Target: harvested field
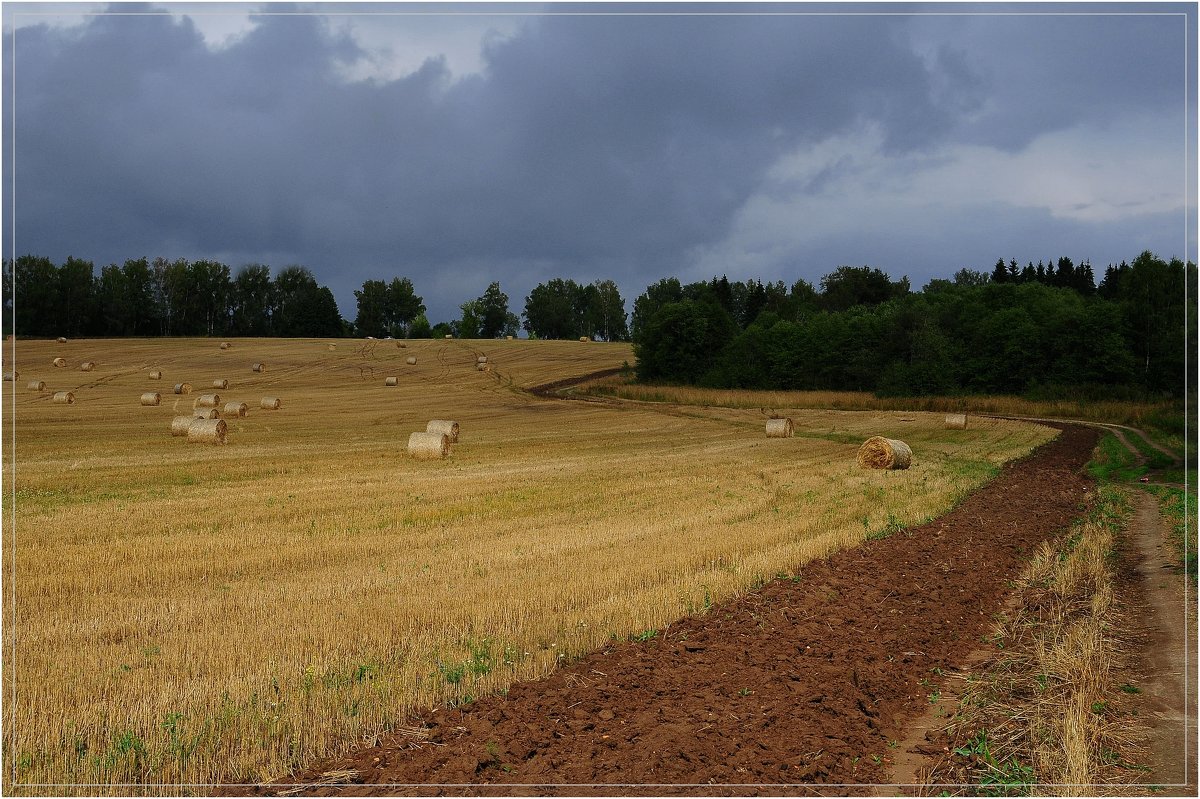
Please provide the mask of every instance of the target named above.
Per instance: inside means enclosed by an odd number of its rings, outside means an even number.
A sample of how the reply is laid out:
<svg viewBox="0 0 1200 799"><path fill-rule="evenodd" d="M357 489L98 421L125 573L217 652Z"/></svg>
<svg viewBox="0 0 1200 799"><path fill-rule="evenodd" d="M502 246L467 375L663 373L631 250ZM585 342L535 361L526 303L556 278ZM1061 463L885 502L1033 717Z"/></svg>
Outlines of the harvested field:
<svg viewBox="0 0 1200 799"><path fill-rule="evenodd" d="M525 389L619 366L633 357L627 344L503 341L503 365L481 378L469 341L409 341L406 350L372 341L348 341L331 352L323 340L247 340L236 345L271 364L271 370L239 377L239 393L284 397L284 410L231 419L226 446L185 446L167 433L174 417L190 412L191 397L168 395L156 409L129 402L143 391L148 363L180 377L210 374L224 356L207 340L89 342L106 366L101 382L75 372L76 407L55 406L29 391L15 396L15 491L4 500L17 522L4 530L14 589L5 622L20 646L5 672L16 698L4 735L11 762L25 763L4 784L199 783L274 780L442 702L476 698L554 671L557 664L700 611L836 551L944 512L1011 460L1054 435L1043 425L981 418L967 430L945 430L944 414L778 410L795 421L795 438L767 441L756 409L664 408L541 399ZM449 459L423 462L402 456L409 433L448 416L467 431ZM859 470L854 459L861 441L875 433L901 438L921 454L907 471ZM48 363L54 342L17 342L17 362ZM398 373L410 353L423 364L385 391L379 376ZM110 758L77 754L113 752L114 741L134 739L142 746Z"/></svg>
<svg viewBox="0 0 1200 799"><path fill-rule="evenodd" d="M623 795L633 786L649 784L651 795L794 795L798 785L830 786L818 795L862 795L868 786L882 784L905 724L928 710L929 695L945 685L939 673L955 668L992 628L992 615L1038 545L1068 526L1090 500L1092 481L1081 473L1098 435L1090 429L1070 428L1023 462L1006 466L999 477L944 517L802 566L772 580L762 590L714 606L666 627L603 646L545 680L512 686L505 696L489 696L460 709L443 708L407 719L402 732L341 758L318 762L291 778L255 792L274 796L288 784L305 784L309 795L554 795ZM327 774L342 774L340 786L314 784ZM1015 531L1010 520L1015 513L1029 522Z"/></svg>

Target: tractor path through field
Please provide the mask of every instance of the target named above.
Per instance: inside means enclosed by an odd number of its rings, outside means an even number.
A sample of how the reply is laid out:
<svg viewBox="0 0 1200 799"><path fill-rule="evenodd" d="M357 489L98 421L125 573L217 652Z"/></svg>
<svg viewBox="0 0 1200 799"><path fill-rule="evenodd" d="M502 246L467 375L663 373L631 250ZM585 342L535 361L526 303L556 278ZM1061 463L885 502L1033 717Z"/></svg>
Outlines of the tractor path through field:
<svg viewBox="0 0 1200 799"><path fill-rule="evenodd" d="M1137 558L1136 573L1144 606L1138 614L1147 640L1143 650L1144 679L1139 684L1149 712L1151 771L1144 781L1158 786L1156 795L1196 796L1196 721L1197 693L1195 665L1189 657L1195 653L1196 604L1188 598L1186 578L1171 545L1157 498L1138 491L1130 533L1132 547Z"/></svg>
<svg viewBox="0 0 1200 799"><path fill-rule="evenodd" d="M764 793L862 794L867 786L884 783L895 746L955 666L977 647L1034 547L1068 526L1089 503L1093 486L1082 470L1098 438L1094 429L1066 426L1058 437L1022 460L1006 464L998 477L939 519L801 566L754 591L631 641L614 642L537 681L513 684L506 694L485 697L463 707L432 710L371 746L313 765L278 783L243 789L225 785L217 791L264 795L597 794L706 795Z"/></svg>

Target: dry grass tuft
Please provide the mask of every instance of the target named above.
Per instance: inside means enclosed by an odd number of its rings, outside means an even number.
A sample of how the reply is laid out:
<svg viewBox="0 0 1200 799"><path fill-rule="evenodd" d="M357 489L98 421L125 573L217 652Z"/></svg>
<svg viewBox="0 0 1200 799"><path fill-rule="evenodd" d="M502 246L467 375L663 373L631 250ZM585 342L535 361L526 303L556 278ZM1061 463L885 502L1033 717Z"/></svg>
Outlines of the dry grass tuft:
<svg viewBox="0 0 1200 799"><path fill-rule="evenodd" d="M971 754L973 765L949 765L931 775L928 783L963 782L1027 792L1035 784L1039 795L1089 796L1138 781L1146 769L1135 765L1146 755L1121 707L1125 700L1114 675L1129 660L1120 640L1130 625L1114 597L1116 534L1129 514L1128 495L1116 487L1103 487L1093 513L1054 544L1043 544L1017 582L1017 608L1001 617L991 636L1002 652L982 666L960 701L959 712L946 728L961 755Z"/></svg>
<svg viewBox="0 0 1200 799"><path fill-rule="evenodd" d="M857 463L860 468L877 469L901 470L910 468L912 460L912 450L904 441L877 436L873 436L865 441L859 449L857 455Z"/></svg>

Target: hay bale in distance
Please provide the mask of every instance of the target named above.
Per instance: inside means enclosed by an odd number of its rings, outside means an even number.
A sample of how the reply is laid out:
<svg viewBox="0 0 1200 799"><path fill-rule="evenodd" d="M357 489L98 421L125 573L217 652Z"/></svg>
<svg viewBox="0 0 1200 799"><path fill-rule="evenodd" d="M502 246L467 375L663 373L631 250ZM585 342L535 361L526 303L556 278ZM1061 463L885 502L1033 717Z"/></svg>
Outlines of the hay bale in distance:
<svg viewBox="0 0 1200 799"><path fill-rule="evenodd" d="M477 358L477 363L484 364L488 362L488 357L485 355L478 355Z"/></svg>
<svg viewBox="0 0 1200 799"><path fill-rule="evenodd" d="M580 336L579 341L584 343L589 342L590 342L590 338L587 336Z"/></svg>
<svg viewBox="0 0 1200 799"><path fill-rule="evenodd" d="M270 410L277 410L281 408L281 402L279 398L273 397L263 397L260 401L260 408Z"/></svg>
<svg viewBox="0 0 1200 799"><path fill-rule="evenodd" d="M398 377L387 377L385 380L385 386L398 386Z"/></svg>
<svg viewBox="0 0 1200 799"><path fill-rule="evenodd" d="M258 373L262 373L266 371L266 367L265 363L260 362L252 364L252 371Z"/></svg>
<svg viewBox="0 0 1200 799"><path fill-rule="evenodd" d="M421 459L438 459L447 457L450 451L449 437L442 433L424 432L415 432L410 435L408 442L408 453L414 457Z"/></svg>
<svg viewBox="0 0 1200 799"><path fill-rule="evenodd" d="M411 365L415 365L417 361L416 356L408 356L406 359L406 364Z"/></svg>
<svg viewBox="0 0 1200 799"><path fill-rule="evenodd" d="M195 420L187 429L186 434L188 443L204 443L222 445L226 444L227 425L225 420L217 418L208 420Z"/></svg>
<svg viewBox="0 0 1200 799"><path fill-rule="evenodd" d="M86 361L81 364L80 371L88 372L92 371L95 367L95 363L90 361Z"/></svg>
<svg viewBox="0 0 1200 799"><path fill-rule="evenodd" d="M73 392L67 391L63 391L54 393L52 400L53 402L63 404L73 404L75 400Z"/></svg>
<svg viewBox="0 0 1200 799"><path fill-rule="evenodd" d="M402 341L396 340L396 344L398 348L406 348L406 343Z"/></svg>
<svg viewBox="0 0 1200 799"><path fill-rule="evenodd" d="M52 362L53 366L57 368L65 368L67 365L65 358L59 357L55 357Z"/></svg>
<svg viewBox="0 0 1200 799"><path fill-rule="evenodd" d="M14 382L19 376L19 372L13 371L4 373L3 381L10 382Z"/></svg>
<svg viewBox="0 0 1200 799"><path fill-rule="evenodd" d="M207 420L217 419L221 416L220 412L217 408L213 407L211 408L195 408L193 412L193 418Z"/></svg>
<svg viewBox="0 0 1200 799"><path fill-rule="evenodd" d="M172 420L171 427L171 436L176 437L185 436L190 425L197 420L195 416L177 416Z"/></svg>
<svg viewBox="0 0 1200 799"><path fill-rule="evenodd" d="M228 388L228 379L217 379L212 382L212 388L219 389L223 390Z"/></svg>
<svg viewBox="0 0 1200 799"><path fill-rule="evenodd" d="M766 423L766 436L772 438L789 438L794 436L794 424L792 418L784 418L775 418L769 419Z"/></svg>
<svg viewBox="0 0 1200 799"><path fill-rule="evenodd" d="M154 370L149 373L149 379L156 380L161 379L163 373L159 370Z"/></svg>
<svg viewBox="0 0 1200 799"><path fill-rule="evenodd" d="M248 404L244 402L229 402L224 405L223 411L223 415L227 417L246 417L248 413Z"/></svg>
<svg viewBox="0 0 1200 799"><path fill-rule="evenodd" d="M194 408L205 408L203 407L215 408L220 405L220 396L215 393L199 394L194 402Z"/></svg>
<svg viewBox="0 0 1200 799"><path fill-rule="evenodd" d="M222 343L218 346L220 350L226 350L230 349L231 346L229 342L220 342Z"/></svg>
<svg viewBox="0 0 1200 799"><path fill-rule="evenodd" d="M860 448L857 455L857 464L863 468L896 470L910 468L912 457L911 448L904 442L879 436L868 438Z"/></svg>
<svg viewBox="0 0 1200 799"><path fill-rule="evenodd" d="M445 339L450 340L454 337L450 334L445 334L444 337Z"/></svg>
<svg viewBox="0 0 1200 799"><path fill-rule="evenodd" d="M57 337L56 341L59 343L66 343L68 338L64 337L59 336L61 337Z"/></svg>
<svg viewBox="0 0 1200 799"><path fill-rule="evenodd" d="M426 430L427 433L438 433L446 435L449 443L457 443L459 436L459 425L456 421L446 420L432 420L427 423Z"/></svg>
<svg viewBox="0 0 1200 799"><path fill-rule="evenodd" d="M31 391L36 391L40 392L45 390L46 385L44 381L38 380L28 382L27 389Z"/></svg>
<svg viewBox="0 0 1200 799"><path fill-rule="evenodd" d="M477 363L476 365L477 371L490 372L491 370L491 365L487 363Z"/></svg>
<svg viewBox="0 0 1200 799"><path fill-rule="evenodd" d="M331 343L327 345L327 349L330 351L335 351L336 349L336 344Z"/></svg>
<svg viewBox="0 0 1200 799"><path fill-rule="evenodd" d="M157 392L148 392L141 394L140 403L143 406L156 406L160 405L161 399L161 395Z"/></svg>
<svg viewBox="0 0 1200 799"><path fill-rule="evenodd" d="M946 414L944 422L945 429L967 429L967 416L964 414Z"/></svg>
<svg viewBox="0 0 1200 799"><path fill-rule="evenodd" d="M190 394L192 390L191 384L185 382L183 383L175 384L173 391L176 395Z"/></svg>
<svg viewBox="0 0 1200 799"><path fill-rule="evenodd" d="M510 341L514 340L514 336L510 335L506 335L505 339L508 341Z"/></svg>

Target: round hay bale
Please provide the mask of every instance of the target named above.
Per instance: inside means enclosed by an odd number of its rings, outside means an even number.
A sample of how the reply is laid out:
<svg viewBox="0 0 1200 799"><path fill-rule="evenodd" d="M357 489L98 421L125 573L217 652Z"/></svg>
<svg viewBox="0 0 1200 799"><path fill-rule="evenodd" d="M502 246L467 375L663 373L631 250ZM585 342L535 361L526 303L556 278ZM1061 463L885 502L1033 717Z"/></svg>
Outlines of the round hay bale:
<svg viewBox="0 0 1200 799"><path fill-rule="evenodd" d="M248 413L248 405L244 402L229 402L224 405L223 412L223 416L242 417L246 417Z"/></svg>
<svg viewBox="0 0 1200 799"><path fill-rule="evenodd" d="M452 334L445 334L444 337L445 339L450 340L453 338Z"/></svg>
<svg viewBox="0 0 1200 799"><path fill-rule="evenodd" d="M217 419L221 416L220 411L214 407L212 408L195 408L193 412L193 418L207 420Z"/></svg>
<svg viewBox="0 0 1200 799"><path fill-rule="evenodd" d="M485 355L478 355L477 358L477 363L484 364L488 362L488 357Z"/></svg>
<svg viewBox="0 0 1200 799"><path fill-rule="evenodd" d="M266 371L266 367L265 363L254 363L252 366L252 371L258 373L262 373Z"/></svg>
<svg viewBox="0 0 1200 799"><path fill-rule="evenodd" d="M65 358L59 357L55 357L52 362L53 366L57 368L65 368L67 365Z"/></svg>
<svg viewBox="0 0 1200 799"><path fill-rule="evenodd" d="M491 368L490 364L484 363L477 363L476 365L477 371L490 372Z"/></svg>
<svg viewBox="0 0 1200 799"><path fill-rule="evenodd" d="M944 422L945 429L967 429L967 416L964 414L946 414Z"/></svg>
<svg viewBox="0 0 1200 799"><path fill-rule="evenodd" d="M385 380L385 386L398 386L398 377L387 377Z"/></svg>
<svg viewBox="0 0 1200 799"><path fill-rule="evenodd" d="M789 438L793 436L794 432L794 424L792 418L773 418L766 421L766 436L772 438Z"/></svg>
<svg viewBox="0 0 1200 799"><path fill-rule="evenodd" d="M510 341L514 340L514 336L510 335L506 335L505 339L508 341Z"/></svg>
<svg viewBox="0 0 1200 799"><path fill-rule="evenodd" d="M195 416L177 416L172 420L171 427L171 435L175 437L185 436L190 425L197 420Z"/></svg>
<svg viewBox="0 0 1200 799"><path fill-rule="evenodd" d="M444 458L450 453L450 444L448 436L442 433L426 432L415 432L410 435L408 442L408 453L414 457L421 459L437 459Z"/></svg>
<svg viewBox="0 0 1200 799"><path fill-rule="evenodd" d="M206 420L202 419L194 421L187 429L186 434L188 443L204 443L222 445L226 444L227 423L222 419L216 418Z"/></svg>
<svg viewBox="0 0 1200 799"><path fill-rule="evenodd" d="M581 336L578 341L585 343L590 341L590 338L587 336Z"/></svg>
<svg viewBox="0 0 1200 799"><path fill-rule="evenodd" d="M64 337L59 336L61 337L57 337L56 341L59 343L66 343L68 338Z"/></svg>
<svg viewBox="0 0 1200 799"><path fill-rule="evenodd" d="M218 346L220 350L226 350L230 349L231 346L229 342L220 342L222 343Z"/></svg>
<svg viewBox="0 0 1200 799"><path fill-rule="evenodd" d="M14 382L19 376L19 372L13 371L4 373L4 381L10 382Z"/></svg>
<svg viewBox="0 0 1200 799"><path fill-rule="evenodd" d="M159 370L154 370L149 373L149 379L156 380L161 379L163 373Z"/></svg>
<svg viewBox="0 0 1200 799"><path fill-rule="evenodd" d="M336 344L331 343L327 345L327 350L332 351L336 350Z"/></svg>
<svg viewBox="0 0 1200 799"><path fill-rule="evenodd" d="M219 389L223 390L228 388L228 379L217 379L212 382L212 388Z"/></svg>
<svg viewBox="0 0 1200 799"><path fill-rule="evenodd" d="M406 343L402 341L396 341L396 344L398 348L406 348Z"/></svg>
<svg viewBox="0 0 1200 799"><path fill-rule="evenodd" d="M197 396L194 402L194 408L217 408L220 404L220 396L215 393L205 393Z"/></svg>
<svg viewBox="0 0 1200 799"><path fill-rule="evenodd" d="M148 392L141 394L140 403L143 406L158 406L161 401L161 395L157 392Z"/></svg>
<svg viewBox="0 0 1200 799"><path fill-rule="evenodd" d="M80 367L81 371L88 372L92 371L95 367L95 363L90 361L84 361Z"/></svg>
<svg viewBox="0 0 1200 799"><path fill-rule="evenodd" d="M191 384L185 382L183 383L175 384L173 391L176 395L190 394L192 390Z"/></svg>
<svg viewBox="0 0 1200 799"><path fill-rule="evenodd" d="M863 468L896 470L910 468L912 457L911 448L904 442L879 436L874 436L865 441L858 451L857 458L858 465Z"/></svg>
<svg viewBox="0 0 1200 799"><path fill-rule="evenodd" d="M38 380L28 382L27 389L31 391L36 391L40 392L45 390L46 385L44 381Z"/></svg>
<svg viewBox="0 0 1200 799"><path fill-rule="evenodd" d="M417 361L416 356L408 356L406 359L406 364L411 365L415 365Z"/></svg>
<svg viewBox="0 0 1200 799"><path fill-rule="evenodd" d="M260 409L277 410L281 408L281 402L279 398L273 397L263 397L260 401Z"/></svg>
<svg viewBox="0 0 1200 799"><path fill-rule="evenodd" d="M432 420L427 423L426 433L439 433L445 435L450 443L457 443L459 436L459 425L456 421L446 420Z"/></svg>
<svg viewBox="0 0 1200 799"><path fill-rule="evenodd" d="M73 392L67 391L63 391L54 393L52 400L53 402L63 404L73 404L75 400Z"/></svg>

